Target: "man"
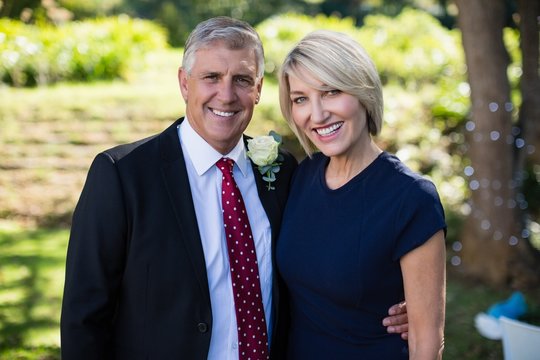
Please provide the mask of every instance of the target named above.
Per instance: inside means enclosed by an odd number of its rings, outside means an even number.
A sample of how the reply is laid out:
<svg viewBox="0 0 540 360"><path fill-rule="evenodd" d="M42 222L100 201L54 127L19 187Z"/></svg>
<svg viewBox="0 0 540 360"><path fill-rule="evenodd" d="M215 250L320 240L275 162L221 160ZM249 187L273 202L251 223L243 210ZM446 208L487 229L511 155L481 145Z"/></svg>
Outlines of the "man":
<svg viewBox="0 0 540 360"><path fill-rule="evenodd" d="M286 297L279 293L278 277L273 275L273 250L296 161L289 153L281 152L284 159L271 191L246 156L244 131L259 100L264 70L264 57L261 43L254 29L246 23L219 16L199 24L187 40L182 65L178 74L181 92L186 104L186 117L178 120L163 132L153 137L105 151L95 158L74 214L68 251L61 325L62 359L247 359L244 337L243 317L237 288L243 287L232 274L235 252L231 248L225 205L229 182L236 182L242 198L234 201L242 202L249 217L250 233L257 276L255 296L261 305L252 304L265 315L257 320L266 323L257 338L262 354L257 353L252 359L267 359L269 347L273 358L278 358L279 344L283 344L279 329L285 326L282 302L286 305ZM224 161L232 166L232 176L220 165ZM402 322L398 316L393 321Z"/></svg>

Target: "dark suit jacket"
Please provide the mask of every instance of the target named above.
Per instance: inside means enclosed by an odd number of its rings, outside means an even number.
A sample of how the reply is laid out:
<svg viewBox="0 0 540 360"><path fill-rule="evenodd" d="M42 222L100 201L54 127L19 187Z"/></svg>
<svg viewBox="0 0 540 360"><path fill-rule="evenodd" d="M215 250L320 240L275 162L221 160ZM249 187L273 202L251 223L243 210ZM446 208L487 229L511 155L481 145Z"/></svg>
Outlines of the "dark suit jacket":
<svg viewBox="0 0 540 360"><path fill-rule="evenodd" d="M92 163L82 194L74 212L66 265L66 276L61 319L62 360L102 359L207 359L212 323L212 318L205 262L183 155L176 131L180 119L159 135L130 144L119 146L99 154ZM254 169L259 195L272 227L273 245L279 232L281 217L286 201L291 177L297 163L290 154L284 152L285 160L274 184L276 190L268 191L258 171ZM278 308L280 297L277 274L273 285L275 317L272 350L274 355L280 338Z"/></svg>

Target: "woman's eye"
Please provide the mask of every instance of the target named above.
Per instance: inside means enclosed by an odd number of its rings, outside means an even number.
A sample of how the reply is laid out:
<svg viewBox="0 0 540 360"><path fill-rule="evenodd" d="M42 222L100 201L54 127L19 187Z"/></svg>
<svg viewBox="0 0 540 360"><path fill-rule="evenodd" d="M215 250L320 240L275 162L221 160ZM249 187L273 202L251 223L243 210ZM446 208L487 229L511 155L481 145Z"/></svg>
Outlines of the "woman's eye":
<svg viewBox="0 0 540 360"><path fill-rule="evenodd" d="M341 93L341 91L339 90L334 89L332 90L328 90L327 93L329 95L337 95Z"/></svg>
<svg viewBox="0 0 540 360"><path fill-rule="evenodd" d="M304 97L296 97L298 98L294 98L293 101L292 99L293 103L298 104L304 103L303 102L307 99Z"/></svg>

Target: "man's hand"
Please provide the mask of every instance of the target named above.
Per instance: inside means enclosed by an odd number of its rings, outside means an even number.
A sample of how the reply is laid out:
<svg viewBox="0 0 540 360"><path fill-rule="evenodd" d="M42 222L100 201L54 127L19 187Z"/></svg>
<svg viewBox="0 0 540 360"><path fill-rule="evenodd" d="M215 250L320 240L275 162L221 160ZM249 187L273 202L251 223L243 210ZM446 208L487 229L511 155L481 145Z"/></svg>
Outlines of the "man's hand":
<svg viewBox="0 0 540 360"><path fill-rule="evenodd" d="M388 312L389 316L383 319L383 325L387 327L387 331L390 333L400 333L403 340L408 340L408 317L407 313L406 302L404 301L400 303L395 305L390 308Z"/></svg>

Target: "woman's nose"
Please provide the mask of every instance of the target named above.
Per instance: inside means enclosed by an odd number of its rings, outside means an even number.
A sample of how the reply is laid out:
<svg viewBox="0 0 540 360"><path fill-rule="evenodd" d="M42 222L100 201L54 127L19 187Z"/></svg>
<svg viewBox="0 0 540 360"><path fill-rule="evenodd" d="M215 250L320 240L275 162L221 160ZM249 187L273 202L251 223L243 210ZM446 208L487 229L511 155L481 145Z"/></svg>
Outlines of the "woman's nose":
<svg viewBox="0 0 540 360"><path fill-rule="evenodd" d="M323 102L321 100L317 99L317 100L311 102L311 118L312 122L317 123L324 123L328 116L328 112L325 110Z"/></svg>

